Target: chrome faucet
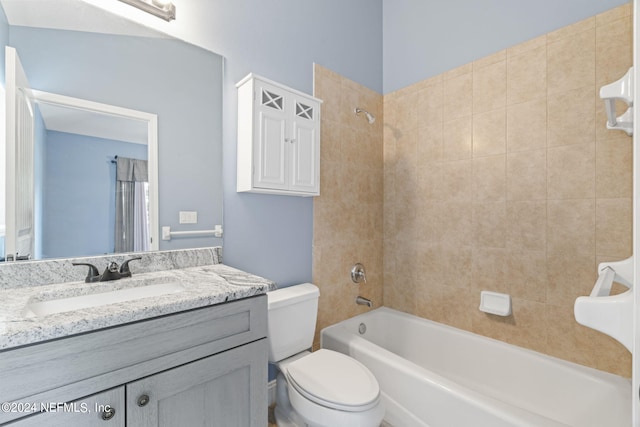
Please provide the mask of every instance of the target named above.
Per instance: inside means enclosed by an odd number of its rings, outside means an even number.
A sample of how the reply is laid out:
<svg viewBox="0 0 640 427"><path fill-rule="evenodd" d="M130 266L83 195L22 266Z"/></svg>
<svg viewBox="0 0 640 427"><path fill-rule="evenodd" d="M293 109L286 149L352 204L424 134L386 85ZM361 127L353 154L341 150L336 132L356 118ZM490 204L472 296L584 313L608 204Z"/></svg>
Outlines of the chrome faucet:
<svg viewBox="0 0 640 427"><path fill-rule="evenodd" d="M357 296L355 302L356 300L356 304L361 305L365 305L371 308L372 306L372 304L371 300L368 299L361 296Z"/></svg>
<svg viewBox="0 0 640 427"><path fill-rule="evenodd" d="M366 278L366 274L364 266L360 263L359 262L355 264L354 264L351 270L351 278L353 282L358 284L363 282L365 283L367 282Z"/></svg>

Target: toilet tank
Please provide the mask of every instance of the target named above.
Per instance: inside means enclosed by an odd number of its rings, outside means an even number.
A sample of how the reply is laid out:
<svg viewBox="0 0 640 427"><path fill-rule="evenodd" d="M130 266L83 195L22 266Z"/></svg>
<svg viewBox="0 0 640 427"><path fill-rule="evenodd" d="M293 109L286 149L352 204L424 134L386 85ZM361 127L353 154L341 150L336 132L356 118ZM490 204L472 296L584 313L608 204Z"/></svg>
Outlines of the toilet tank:
<svg viewBox="0 0 640 427"><path fill-rule="evenodd" d="M309 349L312 345L315 332L319 294L319 289L311 283L305 283L267 292L268 302L268 328L269 362L278 362L302 351Z"/></svg>

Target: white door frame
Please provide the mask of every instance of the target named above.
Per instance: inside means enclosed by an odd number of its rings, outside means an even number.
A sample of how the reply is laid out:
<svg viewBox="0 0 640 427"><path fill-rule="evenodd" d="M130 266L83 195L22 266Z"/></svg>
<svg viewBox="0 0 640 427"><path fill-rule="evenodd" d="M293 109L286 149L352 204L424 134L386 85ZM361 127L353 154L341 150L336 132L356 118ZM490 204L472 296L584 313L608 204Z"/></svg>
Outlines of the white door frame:
<svg viewBox="0 0 640 427"><path fill-rule="evenodd" d="M147 122L148 171L149 197L149 229L151 242L150 250L155 251L159 250L159 230L158 179L158 119L156 114L149 113L86 100L32 89L31 93L35 102L62 106L121 117L143 121Z"/></svg>

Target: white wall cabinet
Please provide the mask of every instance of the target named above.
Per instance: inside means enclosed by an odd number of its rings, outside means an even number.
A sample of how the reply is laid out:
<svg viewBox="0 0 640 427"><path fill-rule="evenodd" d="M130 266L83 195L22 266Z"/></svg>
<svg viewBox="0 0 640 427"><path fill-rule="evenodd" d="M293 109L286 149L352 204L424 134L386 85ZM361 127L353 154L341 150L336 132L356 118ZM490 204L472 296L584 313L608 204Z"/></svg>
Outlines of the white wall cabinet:
<svg viewBox="0 0 640 427"><path fill-rule="evenodd" d="M320 134L321 100L253 74L250 74L237 84L238 92L238 116L237 191L300 196L318 196L320 189Z"/></svg>
<svg viewBox="0 0 640 427"><path fill-rule="evenodd" d="M33 403L38 410L53 403L55 412L44 412L28 415L27 411L0 411L0 425L15 427L63 426L68 427L139 427L206 426L210 425L264 427L267 421L267 385L266 296L262 295L228 303L157 318L6 351L0 354L0 402Z"/></svg>

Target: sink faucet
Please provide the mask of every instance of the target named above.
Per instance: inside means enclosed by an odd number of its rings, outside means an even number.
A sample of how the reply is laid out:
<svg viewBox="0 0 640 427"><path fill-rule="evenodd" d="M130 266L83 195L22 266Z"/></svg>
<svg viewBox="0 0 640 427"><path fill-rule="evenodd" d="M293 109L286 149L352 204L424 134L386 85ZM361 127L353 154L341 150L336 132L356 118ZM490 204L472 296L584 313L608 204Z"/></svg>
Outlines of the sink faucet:
<svg viewBox="0 0 640 427"><path fill-rule="evenodd" d="M109 264L104 271L99 280L100 282L106 281L117 280L121 278L122 277L119 272L119 267L117 263L115 262L110 262Z"/></svg>
<svg viewBox="0 0 640 427"><path fill-rule="evenodd" d="M132 273L129 267L129 263L134 260L139 260L143 258L140 256L134 257L127 260L120 266L115 262L109 263L103 274L99 274L98 269L93 265L89 263L71 263L75 266L83 265L89 267L88 274L85 279L85 283L91 283L118 280L124 277L131 277Z"/></svg>

